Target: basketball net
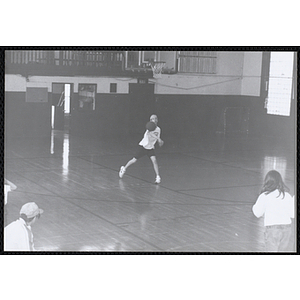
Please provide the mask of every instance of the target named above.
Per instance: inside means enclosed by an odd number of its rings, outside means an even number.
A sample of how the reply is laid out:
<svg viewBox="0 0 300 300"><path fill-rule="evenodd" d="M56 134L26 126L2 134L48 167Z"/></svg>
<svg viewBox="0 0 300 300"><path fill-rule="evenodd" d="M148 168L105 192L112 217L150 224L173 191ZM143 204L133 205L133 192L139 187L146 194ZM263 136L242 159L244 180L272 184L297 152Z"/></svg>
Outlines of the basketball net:
<svg viewBox="0 0 300 300"><path fill-rule="evenodd" d="M165 65L165 62L159 62L151 61L150 63L153 73L153 77L156 78L161 78L162 76L162 70Z"/></svg>

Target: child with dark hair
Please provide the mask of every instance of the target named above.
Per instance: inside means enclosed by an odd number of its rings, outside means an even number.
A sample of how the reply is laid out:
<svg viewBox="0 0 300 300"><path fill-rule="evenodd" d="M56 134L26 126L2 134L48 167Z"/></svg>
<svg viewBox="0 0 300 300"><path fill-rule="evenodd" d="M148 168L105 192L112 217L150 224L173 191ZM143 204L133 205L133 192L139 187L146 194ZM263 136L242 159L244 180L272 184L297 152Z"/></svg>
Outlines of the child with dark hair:
<svg viewBox="0 0 300 300"><path fill-rule="evenodd" d="M284 183L280 173L275 170L272 170L267 173L265 177L263 186L261 193L252 209L254 215L258 218L264 216L265 236L266 251L279 252L283 252L288 250L288 248L291 236L292 230L291 224L292 222L291 218L294 218L294 198L288 193L289 189Z"/></svg>

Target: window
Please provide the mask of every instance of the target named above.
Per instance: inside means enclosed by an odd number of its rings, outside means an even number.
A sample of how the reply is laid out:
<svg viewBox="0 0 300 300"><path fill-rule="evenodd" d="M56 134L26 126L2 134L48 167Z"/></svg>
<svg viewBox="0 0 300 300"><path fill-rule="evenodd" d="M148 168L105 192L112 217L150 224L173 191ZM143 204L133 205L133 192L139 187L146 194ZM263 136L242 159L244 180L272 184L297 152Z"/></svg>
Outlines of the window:
<svg viewBox="0 0 300 300"><path fill-rule="evenodd" d="M214 51L179 51L178 68L178 72L187 73L211 74L215 74L216 73L216 69L217 53Z"/></svg>
<svg viewBox="0 0 300 300"><path fill-rule="evenodd" d="M269 75L268 90L268 95L265 103L265 107L268 114L287 116L291 115L290 114L290 110L292 95L293 78L294 60L294 52L271 52L270 63Z"/></svg>
<svg viewBox="0 0 300 300"><path fill-rule="evenodd" d="M117 83L110 83L110 93L116 93L117 91Z"/></svg>

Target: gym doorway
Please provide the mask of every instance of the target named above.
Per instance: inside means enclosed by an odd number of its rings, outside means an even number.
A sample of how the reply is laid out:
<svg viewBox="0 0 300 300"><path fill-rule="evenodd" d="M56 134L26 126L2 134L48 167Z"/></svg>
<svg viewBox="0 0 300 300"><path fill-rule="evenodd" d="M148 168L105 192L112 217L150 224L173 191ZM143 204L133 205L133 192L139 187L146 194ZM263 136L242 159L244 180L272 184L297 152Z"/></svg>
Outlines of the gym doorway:
<svg viewBox="0 0 300 300"><path fill-rule="evenodd" d="M68 133L70 129L71 107L71 100L73 96L73 83L52 83L52 97L51 120L51 126L52 130L60 130Z"/></svg>

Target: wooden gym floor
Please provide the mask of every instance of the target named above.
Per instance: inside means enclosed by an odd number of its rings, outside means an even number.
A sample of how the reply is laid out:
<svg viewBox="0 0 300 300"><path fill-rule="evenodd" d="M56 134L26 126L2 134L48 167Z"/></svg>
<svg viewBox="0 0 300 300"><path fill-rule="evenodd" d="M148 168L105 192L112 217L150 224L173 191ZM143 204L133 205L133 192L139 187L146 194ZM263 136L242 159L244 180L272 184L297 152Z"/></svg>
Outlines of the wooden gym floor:
<svg viewBox="0 0 300 300"><path fill-rule="evenodd" d="M155 177L151 162L146 156L129 168L122 180L118 178L119 167L132 158L136 146L141 137L132 140L98 139L75 137L60 131L53 131L52 136L46 139L5 139L5 177L17 185L17 190L9 193L6 208L5 225L17 219L21 207L25 202L35 201L44 211L42 217L32 226L36 249L42 251L84 251L177 252L224 253L247 252L264 252L263 231L263 220L255 218L251 209L256 200L266 172L274 168L281 172L293 195L295 190L295 146L285 142L261 140L245 136L224 137L220 135L211 139L202 137L177 141L169 140L164 135L165 145L156 151L162 179L160 186L153 184ZM291 251L295 251L295 239L290 244Z"/></svg>

